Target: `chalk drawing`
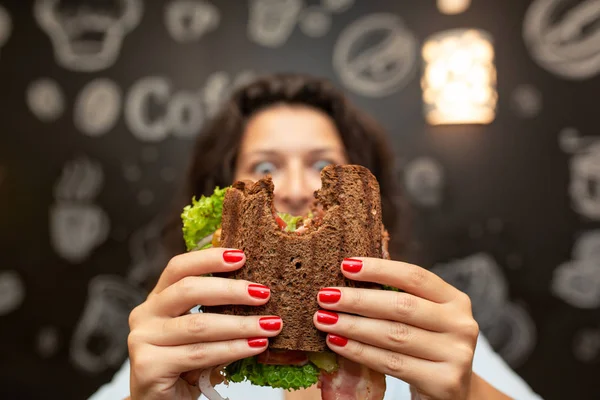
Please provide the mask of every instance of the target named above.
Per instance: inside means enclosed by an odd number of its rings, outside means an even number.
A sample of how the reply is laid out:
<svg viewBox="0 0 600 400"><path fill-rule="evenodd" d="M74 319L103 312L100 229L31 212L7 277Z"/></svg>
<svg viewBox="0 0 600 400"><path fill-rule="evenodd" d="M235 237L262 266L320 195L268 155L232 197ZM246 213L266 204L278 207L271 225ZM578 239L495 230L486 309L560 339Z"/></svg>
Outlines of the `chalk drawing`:
<svg viewBox="0 0 600 400"><path fill-rule="evenodd" d="M396 15L388 13L376 13L361 17L346 27L339 37L335 45L333 55L333 67L344 85L349 89L361 95L369 97L382 97L398 91L415 75L418 49L417 41L413 33L407 29L402 20Z"/></svg>
<svg viewBox="0 0 600 400"><path fill-rule="evenodd" d="M585 233L580 236L575 243L572 255L573 259L559 265L554 271L551 286L551 291L553 294L572 306L584 309L591 309L600 308L600 230L594 230Z"/></svg>
<svg viewBox="0 0 600 400"><path fill-rule="evenodd" d="M4 316L14 311L20 307L25 298L26 293L25 286L20 276L16 271L10 270L0 271L0 316Z"/></svg>
<svg viewBox="0 0 600 400"><path fill-rule="evenodd" d="M97 137L108 133L115 125L120 115L122 104L122 94L120 89L116 83L109 79L103 78L99 78L92 81L85 86L76 98L74 108L74 124L83 134L93 137Z"/></svg>
<svg viewBox="0 0 600 400"><path fill-rule="evenodd" d="M82 316L78 322L70 344L70 360L78 368L88 373L96 374L121 365L127 355L127 339L129 332L128 318L130 311L145 299L145 293L118 276L104 275L96 275L90 282L88 288L88 295Z"/></svg>
<svg viewBox="0 0 600 400"><path fill-rule="evenodd" d="M63 0L37 0L34 4L34 16L41 29L49 36L53 46L56 62L65 69L82 72L96 72L111 67L116 61L120 53L124 37L134 29L140 22L143 12L143 2L139 0L119 0L115 2L90 2L79 4Z"/></svg>
<svg viewBox="0 0 600 400"><path fill-rule="evenodd" d="M330 15L317 6L312 6L304 9L301 14L299 20L299 26L301 30L306 36L314 38L323 37L329 32L332 23Z"/></svg>
<svg viewBox="0 0 600 400"><path fill-rule="evenodd" d="M63 92L57 82L49 78L40 78L30 83L27 88L26 93L26 102L31 113L43 122L53 122L63 115L65 108L65 100Z"/></svg>
<svg viewBox="0 0 600 400"><path fill-rule="evenodd" d="M568 0L536 0L531 3L525 15L523 29L523 37L529 51L534 60L543 68L552 73L563 78L574 80L581 80L590 78L597 75L600 71L600 0L587 0L576 2Z"/></svg>
<svg viewBox="0 0 600 400"><path fill-rule="evenodd" d="M514 89L511 96L511 106L514 112L521 118L532 118L538 115L542 109L542 96L539 90L530 84L521 84Z"/></svg>
<svg viewBox="0 0 600 400"><path fill-rule="evenodd" d="M409 162L404 169L404 180L407 193L416 204L426 207L435 207L440 205L443 199L443 192L445 181L445 176L442 166L434 159L427 157L420 157Z"/></svg>
<svg viewBox="0 0 600 400"><path fill-rule="evenodd" d="M249 39L265 47L276 48L282 46L288 39L291 35L297 23L303 4L303 0L249 0L249 18L247 27L247 31Z"/></svg>
<svg viewBox="0 0 600 400"><path fill-rule="evenodd" d="M0 5L0 56L1 54L1 49L6 43L11 36L12 28L12 20L10 15L4 7Z"/></svg>
<svg viewBox="0 0 600 400"><path fill-rule="evenodd" d="M106 212L92 201L102 189L104 177L101 165L85 156L67 163L64 167L62 174L54 189L55 202L50 206L50 230L51 242L55 251L63 258L75 264L83 262L90 255L93 250L105 241L108 235L110 223Z"/></svg>
<svg viewBox="0 0 600 400"><path fill-rule="evenodd" d="M176 42L183 43L198 41L206 34L215 30L218 26L220 22L220 12L216 6L206 1L190 0L176 0L168 3L165 9L165 25L169 34Z"/></svg>

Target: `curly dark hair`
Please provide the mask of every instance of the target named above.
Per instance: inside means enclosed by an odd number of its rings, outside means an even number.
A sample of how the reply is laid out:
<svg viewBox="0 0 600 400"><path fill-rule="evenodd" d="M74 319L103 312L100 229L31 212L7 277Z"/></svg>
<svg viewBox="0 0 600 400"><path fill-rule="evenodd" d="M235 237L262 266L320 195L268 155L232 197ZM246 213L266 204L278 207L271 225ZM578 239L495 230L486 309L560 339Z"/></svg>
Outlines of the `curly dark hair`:
<svg viewBox="0 0 600 400"><path fill-rule="evenodd" d="M373 119L358 109L330 82L321 78L293 73L295 74L275 74L262 77L234 91L215 117L204 127L195 144L189 166L182 199L177 200L171 225L172 233L169 247L173 255L184 251L180 228L181 224L180 215L182 208L191 201L192 196L210 195L216 186L225 187L232 184L238 151L246 123L253 114L268 107L283 104L310 106L323 112L333 120L345 147L350 163L362 165L370 169L379 181L381 194L384 223L391 237L390 252L395 257L402 252L405 242L407 216L404 211L404 204L400 186L396 179L394 164L395 159L389 139L383 128Z"/></svg>

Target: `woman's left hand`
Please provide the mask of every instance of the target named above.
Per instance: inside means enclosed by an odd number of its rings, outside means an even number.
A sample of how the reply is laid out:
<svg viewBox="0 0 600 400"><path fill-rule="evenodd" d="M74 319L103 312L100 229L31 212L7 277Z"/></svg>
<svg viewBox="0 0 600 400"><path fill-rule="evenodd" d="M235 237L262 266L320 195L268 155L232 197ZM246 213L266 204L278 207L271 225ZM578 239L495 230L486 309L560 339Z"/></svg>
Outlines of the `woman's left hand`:
<svg viewBox="0 0 600 400"><path fill-rule="evenodd" d="M479 329L473 316L469 297L434 274L418 266L395 261L373 258L344 259L342 270L345 276L350 279L387 285L400 289L405 292L351 288L324 288L319 292L318 301L322 309L315 314L314 323L318 329L328 333L327 340L328 346L335 352L348 359L385 374L399 378L409 384L425 399L468 399L471 385L472 365Z"/></svg>

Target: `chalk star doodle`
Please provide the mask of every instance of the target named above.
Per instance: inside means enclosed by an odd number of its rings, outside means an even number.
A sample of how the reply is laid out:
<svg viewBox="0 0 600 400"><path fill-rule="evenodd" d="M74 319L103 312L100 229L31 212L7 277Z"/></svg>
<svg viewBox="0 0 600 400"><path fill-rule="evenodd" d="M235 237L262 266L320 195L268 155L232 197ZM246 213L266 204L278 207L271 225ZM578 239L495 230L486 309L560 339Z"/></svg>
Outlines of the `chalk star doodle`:
<svg viewBox="0 0 600 400"><path fill-rule="evenodd" d="M32 114L36 116L41 122L51 122L56 120L62 116L65 108L65 101L63 92L58 83L51 79L47 78L41 78L29 84L26 94L26 100L28 107Z"/></svg>
<svg viewBox="0 0 600 400"><path fill-rule="evenodd" d="M535 326L529 315L524 308L510 301L508 297L508 285L500 267L492 256L486 253L482 252L447 263L434 266L432 271L454 286L468 295L471 300L474 317L480 326L481 331L485 334L491 344L507 362L513 366L521 365L527 358L533 349L536 339L536 331Z"/></svg>
<svg viewBox="0 0 600 400"><path fill-rule="evenodd" d="M109 220L104 210L92 202L102 188L104 176L100 165L86 157L81 157L66 164L60 178L54 189L55 203L50 208L50 228L51 240L54 250L62 257L72 263L77 264L83 262L95 248L105 241L109 232Z"/></svg>
<svg viewBox="0 0 600 400"><path fill-rule="evenodd" d="M600 230L596 230L585 233L578 238L573 250L573 260L563 263L557 267L554 272L551 287L551 292L558 297L572 306L584 309L594 309L600 307Z"/></svg>
<svg viewBox="0 0 600 400"><path fill-rule="evenodd" d="M79 94L75 101L74 112L74 124L82 133L88 136L95 137L103 135L110 131L115 126L120 114L122 102L122 95L118 85L111 80L104 78L99 78L92 81L85 86Z"/></svg>
<svg viewBox="0 0 600 400"><path fill-rule="evenodd" d="M88 296L82 316L77 325L70 346L70 357L72 362L83 371L94 374L99 373L109 368L119 366L127 355L127 338L129 333L128 318L130 311L144 300L145 294L138 288L130 284L120 277L107 275L100 275L93 278L89 283Z"/></svg>
<svg viewBox="0 0 600 400"><path fill-rule="evenodd" d="M568 191L575 211L583 216L592 220L600 220L600 138L594 137L580 137L578 131L574 128L565 128L560 132L559 142L562 149L566 152L572 154L570 162L570 182Z"/></svg>
<svg viewBox="0 0 600 400"><path fill-rule="evenodd" d="M382 13L377 13L364 16L346 27L337 40L333 54L333 67L344 85L351 90L361 95L369 97L382 97L400 90L415 74L418 48L415 36L405 26L402 20L394 14Z"/></svg>
<svg viewBox="0 0 600 400"><path fill-rule="evenodd" d="M10 37L12 29L12 21L10 15L5 8L0 5L0 50L6 43Z"/></svg>
<svg viewBox="0 0 600 400"><path fill-rule="evenodd" d="M165 25L170 36L177 42L182 43L196 41L200 39L206 34L215 30L218 26L220 22L220 12L216 6L206 1L190 0L176 0L167 4L165 11Z"/></svg>
<svg viewBox="0 0 600 400"><path fill-rule="evenodd" d="M586 0L582 2L573 2L569 0L536 0L530 6L524 18L523 35L526 44L534 60L541 66L550 72L567 79L580 80L596 76L600 71L600 0Z"/></svg>
<svg viewBox="0 0 600 400"><path fill-rule="evenodd" d="M124 37L138 25L141 19L143 11L143 2L139 0L111 0L74 5L66 0L36 0L34 7L34 17L40 26L51 39L57 64L69 70L84 72L94 72L106 69L115 63L119 55Z"/></svg>

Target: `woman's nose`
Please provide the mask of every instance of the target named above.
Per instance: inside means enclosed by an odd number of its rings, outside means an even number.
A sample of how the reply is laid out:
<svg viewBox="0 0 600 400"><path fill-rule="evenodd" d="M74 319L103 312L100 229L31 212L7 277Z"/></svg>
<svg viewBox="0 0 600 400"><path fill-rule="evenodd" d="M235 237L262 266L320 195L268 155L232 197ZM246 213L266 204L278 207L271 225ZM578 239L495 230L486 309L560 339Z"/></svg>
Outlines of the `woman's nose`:
<svg viewBox="0 0 600 400"><path fill-rule="evenodd" d="M305 169L300 167L289 168L285 174L281 174L279 180L274 182L275 188L275 203L278 211L285 212L294 215L303 215L308 211L314 198L314 191L318 189L318 183L315 184Z"/></svg>

